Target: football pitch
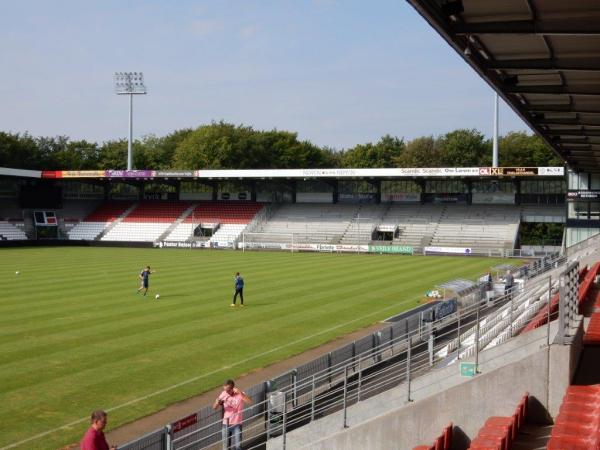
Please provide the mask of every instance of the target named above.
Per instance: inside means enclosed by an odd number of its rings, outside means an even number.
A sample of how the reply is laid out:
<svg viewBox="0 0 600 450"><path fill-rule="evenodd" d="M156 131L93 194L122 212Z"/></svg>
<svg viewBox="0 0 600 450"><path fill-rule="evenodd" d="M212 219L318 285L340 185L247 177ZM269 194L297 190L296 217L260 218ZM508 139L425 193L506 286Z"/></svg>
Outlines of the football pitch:
<svg viewBox="0 0 600 450"><path fill-rule="evenodd" d="M44 435L15 447L22 449L54 449L79 440L88 425L89 413L95 409L111 410L108 430L220 385L222 381L268 365L415 306L425 292L441 282L456 278L474 279L502 260L472 257L422 257L375 255L253 252L68 247L0 249L0 425L0 449L34 436ZM245 278L245 308L231 308L234 272L240 271ZM148 264L157 272L150 276L150 289L147 297L136 294L140 269Z"/></svg>

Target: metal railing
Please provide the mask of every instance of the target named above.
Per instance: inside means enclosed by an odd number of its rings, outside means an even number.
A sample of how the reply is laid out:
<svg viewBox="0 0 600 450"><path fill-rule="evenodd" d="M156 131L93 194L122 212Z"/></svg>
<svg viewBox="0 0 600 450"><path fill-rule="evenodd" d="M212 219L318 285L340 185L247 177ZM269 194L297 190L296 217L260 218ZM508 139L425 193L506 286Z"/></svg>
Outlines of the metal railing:
<svg viewBox="0 0 600 450"><path fill-rule="evenodd" d="M528 277L523 291L516 290L487 301L479 301L437 321L425 323L413 316L329 353L270 380L245 390L254 403L244 410L243 444L246 449L264 447L266 440L280 435L285 449L286 433L293 429L330 414L342 411L343 425L347 425L348 407L395 386L404 385L406 390L406 401L412 400L412 381L433 369L441 368L460 360L473 360L477 370L481 351L506 341L518 333L549 300L554 288L549 278L538 276L564 262L563 258L554 257L526 270ZM175 423L142 438L151 441L147 447L138 441L119 447L126 450L156 450L207 449L222 445L221 414L208 406L195 413L192 425L182 428ZM577 295L577 283L565 283L564 295Z"/></svg>

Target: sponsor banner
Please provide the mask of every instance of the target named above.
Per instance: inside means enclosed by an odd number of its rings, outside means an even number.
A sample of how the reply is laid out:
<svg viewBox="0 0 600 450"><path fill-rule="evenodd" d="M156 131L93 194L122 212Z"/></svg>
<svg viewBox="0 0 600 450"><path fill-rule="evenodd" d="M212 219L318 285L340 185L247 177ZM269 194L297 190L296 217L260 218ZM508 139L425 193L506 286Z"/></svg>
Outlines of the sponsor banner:
<svg viewBox="0 0 600 450"><path fill-rule="evenodd" d="M102 170L68 170L66 171L62 171L62 178L104 178L106 175L106 171Z"/></svg>
<svg viewBox="0 0 600 450"><path fill-rule="evenodd" d="M366 245L360 245L342 244L334 245L335 249L334 251L343 252L368 252L370 246Z"/></svg>
<svg viewBox="0 0 600 450"><path fill-rule="evenodd" d="M106 177L125 178L144 178L153 177L156 171L148 170L106 170Z"/></svg>
<svg viewBox="0 0 600 450"><path fill-rule="evenodd" d="M538 169L538 173L539 175L548 176L564 176L564 167L539 167Z"/></svg>
<svg viewBox="0 0 600 450"><path fill-rule="evenodd" d="M197 423L198 421L198 415L195 413L190 415L171 424L171 431L172 433L176 433L188 427Z"/></svg>
<svg viewBox="0 0 600 450"><path fill-rule="evenodd" d="M278 250L282 250L286 244L278 243L253 242L239 242L238 245L239 248L256 249L265 249Z"/></svg>
<svg viewBox="0 0 600 450"><path fill-rule="evenodd" d="M567 191L567 201L586 200L595 200L600 198L600 190L580 190L576 191Z"/></svg>
<svg viewBox="0 0 600 450"><path fill-rule="evenodd" d="M369 245L367 250L371 253L384 253L405 254L412 255L414 252L412 246L387 245Z"/></svg>
<svg viewBox="0 0 600 450"><path fill-rule="evenodd" d="M484 167L479 169L479 175L494 176L534 176L538 175L543 176L564 176L564 167L489 167Z"/></svg>
<svg viewBox="0 0 600 450"><path fill-rule="evenodd" d="M281 244L281 248L287 250L313 251L319 251L319 244L301 243L298 243L294 244Z"/></svg>
<svg viewBox="0 0 600 450"><path fill-rule="evenodd" d="M449 247L442 247L428 246L424 247L424 251L427 255L427 253L437 253L448 254L446 253L455 254L461 254L466 255L471 254L472 251L471 248Z"/></svg>
<svg viewBox="0 0 600 450"><path fill-rule="evenodd" d="M187 178L194 177L194 171L188 170L176 171L178 170L157 170L159 171L154 171L155 176L158 177L178 177Z"/></svg>
<svg viewBox="0 0 600 450"><path fill-rule="evenodd" d="M371 203L375 202L376 198L376 193L354 193L348 194L344 193L338 195L338 201L345 203Z"/></svg>
<svg viewBox="0 0 600 450"><path fill-rule="evenodd" d="M46 170L41 172L41 178L52 179L62 178L62 171L50 171Z"/></svg>
<svg viewBox="0 0 600 450"><path fill-rule="evenodd" d="M154 244L155 247L162 248L183 248L187 249L198 248L202 248L206 247L205 242L187 242L165 241L159 241Z"/></svg>
<svg viewBox="0 0 600 450"><path fill-rule="evenodd" d="M472 193L472 204L515 204L515 193L507 193L497 192L495 193Z"/></svg>
<svg viewBox="0 0 600 450"><path fill-rule="evenodd" d="M421 193L389 193L382 196L382 201L397 202L420 202L421 198Z"/></svg>
<svg viewBox="0 0 600 450"><path fill-rule="evenodd" d="M448 203L467 202L467 194L461 193L428 193L423 196L426 203Z"/></svg>

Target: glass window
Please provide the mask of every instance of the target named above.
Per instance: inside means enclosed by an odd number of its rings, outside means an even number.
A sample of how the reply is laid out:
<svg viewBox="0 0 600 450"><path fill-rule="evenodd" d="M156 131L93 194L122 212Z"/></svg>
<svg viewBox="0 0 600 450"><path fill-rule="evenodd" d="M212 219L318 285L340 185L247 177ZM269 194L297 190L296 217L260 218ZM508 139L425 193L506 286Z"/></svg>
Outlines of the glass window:
<svg viewBox="0 0 600 450"><path fill-rule="evenodd" d="M590 210L590 214L589 216L590 220L600 220L600 202L590 202L589 205Z"/></svg>
<svg viewBox="0 0 600 450"><path fill-rule="evenodd" d="M588 220L588 202L569 202L568 207L568 218L571 219Z"/></svg>
<svg viewBox="0 0 600 450"><path fill-rule="evenodd" d="M588 173L581 173L569 172L569 189L574 190L588 190L589 188L588 177Z"/></svg>
<svg viewBox="0 0 600 450"><path fill-rule="evenodd" d="M590 187L591 190L600 190L600 174L594 173L589 177L591 178Z"/></svg>

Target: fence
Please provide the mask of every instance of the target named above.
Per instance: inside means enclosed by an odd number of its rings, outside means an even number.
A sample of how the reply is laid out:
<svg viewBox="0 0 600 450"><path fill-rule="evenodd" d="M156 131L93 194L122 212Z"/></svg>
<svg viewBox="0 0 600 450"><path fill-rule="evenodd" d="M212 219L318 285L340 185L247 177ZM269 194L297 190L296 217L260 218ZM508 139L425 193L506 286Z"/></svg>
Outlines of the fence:
<svg viewBox="0 0 600 450"><path fill-rule="evenodd" d="M519 269L529 280L523 292L512 292L486 302L479 301L435 322L422 322L420 312L402 318L380 331L364 337L269 380L245 390L254 403L244 409L244 449L263 447L266 440L274 436L282 436L285 449L285 432L328 414L343 410L345 425L347 406L404 383L407 401L411 399L411 380L433 368L446 365L459 359L474 359L477 368L480 350L500 343L513 336L546 304L551 296L552 284L547 278L538 276L565 264L565 258L556 255ZM121 447L127 450L198 450L222 446L221 413L208 406L193 414ZM561 284L561 296L577 296L577 283L572 273L578 271L570 265L565 273L569 281Z"/></svg>

